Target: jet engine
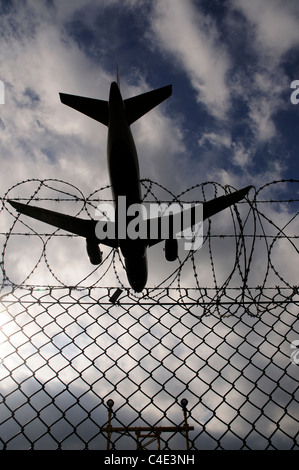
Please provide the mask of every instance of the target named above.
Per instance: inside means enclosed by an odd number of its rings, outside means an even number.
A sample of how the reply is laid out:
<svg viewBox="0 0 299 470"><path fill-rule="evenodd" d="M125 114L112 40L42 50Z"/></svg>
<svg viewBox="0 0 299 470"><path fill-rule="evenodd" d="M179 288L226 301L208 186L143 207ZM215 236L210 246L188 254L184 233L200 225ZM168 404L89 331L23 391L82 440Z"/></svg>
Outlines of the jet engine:
<svg viewBox="0 0 299 470"><path fill-rule="evenodd" d="M99 247L99 245L96 238L87 238L86 241L86 247L87 251L91 264L96 265L97 265L101 264L102 260L102 252Z"/></svg>
<svg viewBox="0 0 299 470"><path fill-rule="evenodd" d="M177 239L166 239L165 242L165 247L164 249L165 253L165 257L167 261L174 261L177 259L178 255L178 244Z"/></svg>

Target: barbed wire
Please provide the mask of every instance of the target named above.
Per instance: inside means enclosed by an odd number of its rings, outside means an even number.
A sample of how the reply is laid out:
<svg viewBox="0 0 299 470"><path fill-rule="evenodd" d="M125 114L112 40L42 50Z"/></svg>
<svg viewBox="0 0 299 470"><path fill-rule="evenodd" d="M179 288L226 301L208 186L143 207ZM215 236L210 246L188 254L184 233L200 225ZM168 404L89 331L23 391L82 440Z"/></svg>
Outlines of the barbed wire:
<svg viewBox="0 0 299 470"><path fill-rule="evenodd" d="M0 324L0 438L3 448L70 448L105 449L107 436L103 430L107 424L107 400L112 397L115 404L113 420L122 426L182 426L177 406L182 396L188 399L188 419L194 429L189 436L191 449L228 448L254 449L263 448L287 449L298 448L297 381L299 359L296 348L299 341L298 314L299 293L297 269L298 251L298 180L274 181L251 190L247 198L206 223L202 248L195 252L180 248L178 262L168 265L161 256L162 248L149 249L150 275L148 286L138 295L128 287L122 258L118 250L106 249L102 265L91 269L80 238L31 220L16 213L6 201L13 200L44 206L85 218L93 218L98 203L111 201L110 186L105 186L87 196L77 187L58 179L32 179L17 183L1 197L1 249ZM212 182L196 185L176 195L162 185L149 180L142 180L145 203L158 202L202 202L235 189ZM165 449L184 448L184 434L180 435L167 434L161 438ZM127 434L111 438L110 448L134 448L136 439Z"/></svg>

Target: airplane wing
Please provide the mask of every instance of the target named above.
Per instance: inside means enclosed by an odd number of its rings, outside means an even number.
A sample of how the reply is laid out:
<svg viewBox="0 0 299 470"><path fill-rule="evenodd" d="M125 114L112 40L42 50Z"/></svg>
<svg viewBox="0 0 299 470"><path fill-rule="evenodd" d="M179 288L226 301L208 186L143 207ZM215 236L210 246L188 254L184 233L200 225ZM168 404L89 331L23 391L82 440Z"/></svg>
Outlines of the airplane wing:
<svg viewBox="0 0 299 470"><path fill-rule="evenodd" d="M212 200L203 203L203 220L204 220L240 201L246 196L252 187L251 185L240 190L236 190L236 191L230 194L221 196Z"/></svg>
<svg viewBox="0 0 299 470"><path fill-rule="evenodd" d="M7 200L17 211L30 217L41 221L53 226L67 231L85 238L94 238L96 225L99 223L105 225L110 224L114 224L114 222L105 221L105 222L94 220L81 219L81 218L68 215L45 209L38 207L20 203L12 200ZM115 240L106 238L102 240L98 240L99 242L116 249L118 244L116 238Z"/></svg>
<svg viewBox="0 0 299 470"><path fill-rule="evenodd" d="M148 234L150 229L150 223L159 227L159 236L155 239L147 239L147 246L152 246L165 239L162 228L163 223L161 219L165 218L169 220L164 221L164 227L175 227L175 218L179 218L179 222L184 219L184 215L187 216L186 220L191 222L191 226L195 225L238 202L244 198L252 187L251 185L230 194L221 196L202 203L202 211L196 211L196 206L182 211L180 213L173 215L160 216L155 220L147 219L148 229ZM181 230L177 232L178 234L184 230ZM182 229L190 228L190 224L189 227L185 227ZM199 214L200 219L197 218Z"/></svg>
<svg viewBox="0 0 299 470"><path fill-rule="evenodd" d="M177 214L163 215L153 219L148 219L144 221L147 226L147 235L146 242L147 246L152 246L183 231L191 226L195 225L238 202L246 196L252 186L249 186L230 194L218 197L209 201L202 203L202 211L197 211L195 206L179 212ZM19 212L28 216L69 232L87 238L96 238L98 242L104 244L113 248L117 248L118 244L117 238L98 238L95 234L104 233L115 233L115 222L109 221L87 220L38 207L20 203L12 200L7 201ZM183 228L170 235L167 230L166 236L162 228L176 227L178 226ZM183 219L190 223L188 227L175 223L179 220L180 224ZM152 226L157 227L156 236L151 238L152 230ZM97 224L101 224L96 229Z"/></svg>

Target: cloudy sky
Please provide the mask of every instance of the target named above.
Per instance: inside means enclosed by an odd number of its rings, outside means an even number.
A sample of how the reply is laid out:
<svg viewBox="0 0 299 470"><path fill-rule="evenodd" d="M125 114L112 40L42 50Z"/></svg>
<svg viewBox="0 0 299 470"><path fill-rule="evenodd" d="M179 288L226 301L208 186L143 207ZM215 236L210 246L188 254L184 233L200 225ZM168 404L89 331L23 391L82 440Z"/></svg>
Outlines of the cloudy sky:
<svg viewBox="0 0 299 470"><path fill-rule="evenodd" d="M81 198L109 184L106 163L106 146L107 128L61 104L58 93L62 92L104 99L108 98L110 82L116 79L116 66L120 69L121 87L124 98L169 84L173 85L173 96L132 126L140 161L141 177L152 179L177 195L191 186L209 181L238 188L252 184L258 187L273 180L296 178L297 158L296 145L299 107L291 103L292 82L299 77L298 60L299 34L297 24L299 9L296 1L189 1L103 0L96 2L83 0L38 2L34 0L21 2L1 1L1 78L5 87L5 104L1 104L1 194L5 194L10 187L27 179L61 179L77 188L54 186ZM8 197L29 197L39 188L37 184L18 186ZM297 190L285 184L278 194L285 198L296 197ZM37 193L38 197L63 197L49 189L47 194ZM74 248L66 241L64 250L67 260ZM71 208L69 203L65 209L69 213L78 213L78 207ZM98 197L109 198L109 191L96 193ZM157 250L153 249L152 264L156 265ZM19 271L32 261L23 259ZM85 250L83 240L72 241ZM193 199L200 199L200 190L192 194ZM25 279L25 270L15 282ZM49 202L47 207L58 209L57 205ZM41 225L30 222L40 232ZM32 250L39 249L32 241Z"/></svg>
<svg viewBox="0 0 299 470"><path fill-rule="evenodd" d="M72 198L92 195L102 198L111 198L106 162L106 128L60 103L59 92L69 93L107 100L111 81L115 80L118 65L123 98L127 98L169 84L173 84L173 94L167 101L131 126L138 151L141 176L155 181L176 195L195 185L209 181L219 184L219 195L224 184L239 188L252 184L257 188L274 180L298 178L297 134L299 123L299 106L291 102L291 93L296 103L296 89L291 88L292 81L299 80L299 5L297 0L211 0L98 0L44 0L0 0L1 60L0 78L4 84L5 104L0 104L1 174L1 197L8 192L8 197ZM30 281L37 284L62 283L74 285L85 279L88 286L102 279L100 285L127 285L123 270L115 272L114 267L121 264L108 249L104 252L106 260L96 273L91 274L83 240L54 237L49 240L41 271L33 269L43 255L44 241L38 237L22 237L14 236L4 248L5 268L8 279L18 284L26 281L28 274L33 271ZM290 266L289 257L299 253L295 247L281 241L272 248L272 259L276 271L281 270L289 285L295 285L296 266ZM251 285L261 285L267 274L270 285L278 285L281 280L267 266L267 248L256 244L251 280ZM215 246L219 285L223 283L234 267L233 244ZM149 262L150 269L149 286L159 285L173 268L165 265L160 270L161 248L153 249ZM187 286L198 287L198 282L213 286L214 270L199 269L194 280L194 264L184 265L183 277ZM299 198L296 184L266 186L265 197ZM267 209L267 218L284 227L293 216L292 207L281 205ZM42 201L41 205L75 214L82 210L78 203ZM30 221L30 228L18 222L14 227L14 232L52 232L41 223ZM227 233L232 233L236 219L218 217L216 227ZM12 224L15 216L3 211L0 218L6 232ZM210 265L209 248L207 244L200 254L200 267ZM200 199L202 193L197 188L187 193L190 201ZM163 199L170 195L155 184L152 189ZM50 180L40 191L38 181L23 183L26 179ZM299 224L295 218L288 234L294 233ZM53 179L64 180L67 184L54 183ZM89 214L93 217L93 206L89 205ZM216 405L211 396L210 409ZM251 218L248 223L251 230L254 222ZM269 223L267 229L277 232ZM54 270L49 273L47 263ZM211 185L209 196L214 192ZM214 433L220 432L216 425Z"/></svg>
<svg viewBox="0 0 299 470"><path fill-rule="evenodd" d="M299 34L297 24L299 9L296 1L193 1L182 2L167 0L150 2L143 0L108 1L89 2L85 0L32 2L1 1L1 78L5 85L5 105L1 105L2 192L21 179L58 177L93 190L108 182L105 157L106 128L61 104L58 95L60 91L107 100L110 82L116 78L116 67L119 66L123 96L126 97L171 83L173 87L173 97L132 127L140 157L141 174L143 178L153 178L165 185L185 189L188 185L214 179L220 183L255 184L281 178L295 177L297 167L296 134L298 122L298 108L291 103L291 82L299 78L298 59Z"/></svg>

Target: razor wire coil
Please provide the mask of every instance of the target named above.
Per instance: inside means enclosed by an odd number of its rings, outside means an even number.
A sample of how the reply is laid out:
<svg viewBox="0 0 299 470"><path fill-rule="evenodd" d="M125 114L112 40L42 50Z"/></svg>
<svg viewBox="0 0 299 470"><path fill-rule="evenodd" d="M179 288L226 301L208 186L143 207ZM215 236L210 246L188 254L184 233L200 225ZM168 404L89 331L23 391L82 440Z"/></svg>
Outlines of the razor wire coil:
<svg viewBox="0 0 299 470"><path fill-rule="evenodd" d="M109 185L85 197L81 189L57 179L43 180L23 181L9 189L2 198L0 217L4 222L0 235L2 242L1 263L2 281L0 295L0 441L3 448L28 449L106 449L107 400L112 397L115 404L112 423L127 429L131 426L182 426L183 422L177 408L182 396L188 399L188 421L195 428L189 435L191 449L298 449L298 352L299 335L298 318L299 289L295 266L298 260L298 200L295 196L298 180L283 180L271 182L251 192L248 198L226 212L229 216L218 225L212 220L207 222L202 251L182 253L173 271L166 274L157 273L154 284L149 284L141 294L135 294L128 286L120 253L116 250L107 249L103 264L70 282L64 278L66 265L58 272L52 243L79 239L55 229L43 232L29 220L16 214L7 203L8 198L35 204L49 202L57 207L72 205L75 215L92 218L97 204L109 200ZM154 181L143 180L144 202L199 202L215 197L233 189L214 182L194 186L176 195ZM15 249L22 249L23 240L37 240L40 244L40 252L35 244L31 255L38 255L27 271L20 263ZM135 448L136 438L126 432L110 436L111 449ZM160 436L164 449L184 448L184 432ZM122 291L114 304L110 300L116 288ZM292 197L286 196L285 186L291 187ZM225 251L232 256L225 264ZM24 263L29 259L25 252Z"/></svg>

